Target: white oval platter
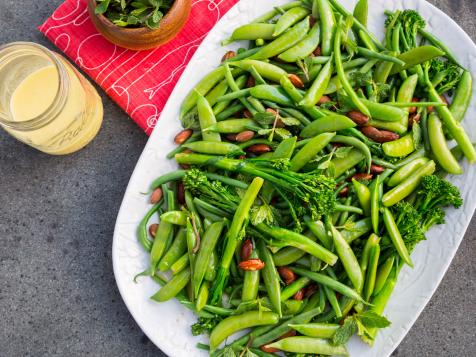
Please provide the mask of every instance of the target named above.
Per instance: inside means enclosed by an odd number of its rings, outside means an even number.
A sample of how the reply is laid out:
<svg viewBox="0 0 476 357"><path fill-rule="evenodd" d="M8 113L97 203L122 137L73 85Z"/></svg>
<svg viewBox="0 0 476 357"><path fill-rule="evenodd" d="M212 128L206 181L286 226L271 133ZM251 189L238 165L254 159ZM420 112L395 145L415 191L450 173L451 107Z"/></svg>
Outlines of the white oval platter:
<svg viewBox="0 0 476 357"><path fill-rule="evenodd" d="M185 96L203 76L217 66L227 48L220 47L220 41L228 37L233 29L250 21L274 6L288 2L283 0L241 0L221 19L205 39L191 60L171 95L130 179L117 219L113 241L113 266L117 285L126 305L139 326L155 345L169 356L206 356L207 352L196 349L196 342L206 342L206 337L192 337L189 326L196 321L196 317L187 309L174 300L159 304L148 299L158 290L158 285L149 278L141 278L137 284L133 282L134 276L148 267L148 256L137 241L137 226L149 207L148 196L144 195L153 179L177 168L173 160L166 160L166 154L174 148L173 137L181 128L178 118L180 104ZM348 345L352 357L388 357L402 340L434 293L452 260L470 221L476 206L476 196L472 190L476 174L476 168L464 164L465 174L457 177L451 177L451 181L461 189L465 204L461 209L448 211L446 223L431 230L428 235L428 240L419 244L412 256L415 265L414 269L405 267L402 271L392 297L384 314L391 320L392 325L380 333L372 349L355 338ZM412 8L418 10L427 20L428 29L440 38L453 50L460 62L476 76L476 47L467 34L449 17L426 1L418 0L372 0L369 12L369 28L379 37L383 37L384 10ZM463 124L471 134L472 140L476 139L476 96L473 92L473 101ZM355 1L340 0L347 9L352 9ZM209 0L209 6L214 6L218 0Z"/></svg>

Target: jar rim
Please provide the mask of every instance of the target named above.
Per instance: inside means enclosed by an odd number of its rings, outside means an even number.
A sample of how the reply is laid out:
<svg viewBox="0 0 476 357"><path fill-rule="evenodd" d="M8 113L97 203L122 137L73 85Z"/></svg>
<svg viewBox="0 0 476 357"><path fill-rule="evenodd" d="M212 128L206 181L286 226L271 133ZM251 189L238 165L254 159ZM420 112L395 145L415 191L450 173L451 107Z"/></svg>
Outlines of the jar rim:
<svg viewBox="0 0 476 357"><path fill-rule="evenodd" d="M48 58L57 71L59 84L55 97L47 109L35 117L24 121L11 121L6 113L0 111L0 124L15 130L24 131L34 130L39 128L48 124L56 118L64 107L67 97L67 92L69 88L69 80L65 66L60 60L56 54L44 46L36 43L23 41L17 41L0 46L0 67L5 60L9 60L13 56L23 55L27 49L31 49L33 54L37 50L36 56L40 53ZM6 58L2 58L2 52L12 50L12 52L7 54ZM16 46L19 49L15 50Z"/></svg>

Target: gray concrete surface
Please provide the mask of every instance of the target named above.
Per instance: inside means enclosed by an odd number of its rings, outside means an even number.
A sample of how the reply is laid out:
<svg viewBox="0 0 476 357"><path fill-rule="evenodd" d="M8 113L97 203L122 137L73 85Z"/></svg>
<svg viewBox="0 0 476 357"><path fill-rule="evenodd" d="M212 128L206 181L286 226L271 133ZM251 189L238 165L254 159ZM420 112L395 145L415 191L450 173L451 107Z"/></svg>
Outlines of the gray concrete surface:
<svg viewBox="0 0 476 357"><path fill-rule="evenodd" d="M108 98L101 92L105 106L104 124L97 138L86 149L67 157L55 157L42 154L16 141L0 130L0 356L154 356L163 355L143 334L128 312L119 295L113 276L111 258L111 243L116 215L129 177L147 139L138 127ZM474 219L449 270L431 301L394 355L402 357L419 356L474 356L476 345L474 334L476 326L475 272L476 250L476 221ZM60 0L22 1L0 0L0 43L22 40L34 41L54 48L35 28L60 4ZM456 20L476 40L476 7L473 0L430 0Z"/></svg>

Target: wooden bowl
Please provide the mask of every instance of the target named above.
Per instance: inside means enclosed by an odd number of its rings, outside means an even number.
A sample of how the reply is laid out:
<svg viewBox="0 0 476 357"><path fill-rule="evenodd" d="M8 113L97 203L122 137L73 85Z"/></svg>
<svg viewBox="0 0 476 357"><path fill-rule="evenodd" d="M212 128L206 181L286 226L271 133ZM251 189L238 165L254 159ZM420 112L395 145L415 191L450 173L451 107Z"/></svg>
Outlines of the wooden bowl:
<svg viewBox="0 0 476 357"><path fill-rule="evenodd" d="M157 47L173 39L184 26L189 16L191 9L191 0L176 0L161 21L158 29L150 29L146 27L132 28L126 28L118 26L113 23L102 14L95 14L96 0L88 0L88 12L93 23L99 32L112 43L122 47L134 50L145 50Z"/></svg>

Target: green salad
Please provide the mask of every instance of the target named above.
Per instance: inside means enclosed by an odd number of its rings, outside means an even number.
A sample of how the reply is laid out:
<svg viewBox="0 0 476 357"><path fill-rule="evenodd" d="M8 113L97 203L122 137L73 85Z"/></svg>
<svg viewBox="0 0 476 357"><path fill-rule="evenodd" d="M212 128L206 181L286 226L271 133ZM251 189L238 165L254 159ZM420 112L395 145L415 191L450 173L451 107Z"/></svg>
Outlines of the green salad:
<svg viewBox="0 0 476 357"><path fill-rule="evenodd" d="M413 267L412 252L433 225L445 223L445 208L462 206L460 191L444 177L463 173L461 161L475 162L476 152L461 123L471 99L472 79L444 43L426 30L425 20L414 10L386 12L385 38L382 43L367 28L368 1L359 0L352 15L336 0L302 0L275 7L250 23L235 29L223 45L238 41L249 46L226 52L219 66L203 78L182 102L180 117L184 129L174 137L178 147L167 156L181 167L151 182L151 208L139 225L138 241L150 255L150 268L139 275L148 275L162 287L150 299L161 302L174 298L197 315L197 322L190 328L193 335L209 334L209 343L197 345L214 356L272 356L283 351L288 356L347 355L346 342L355 334L372 346L379 331L391 323L383 314L403 266ZM153 215L160 216L160 224L151 224ZM240 330L240 338L229 337Z"/></svg>

